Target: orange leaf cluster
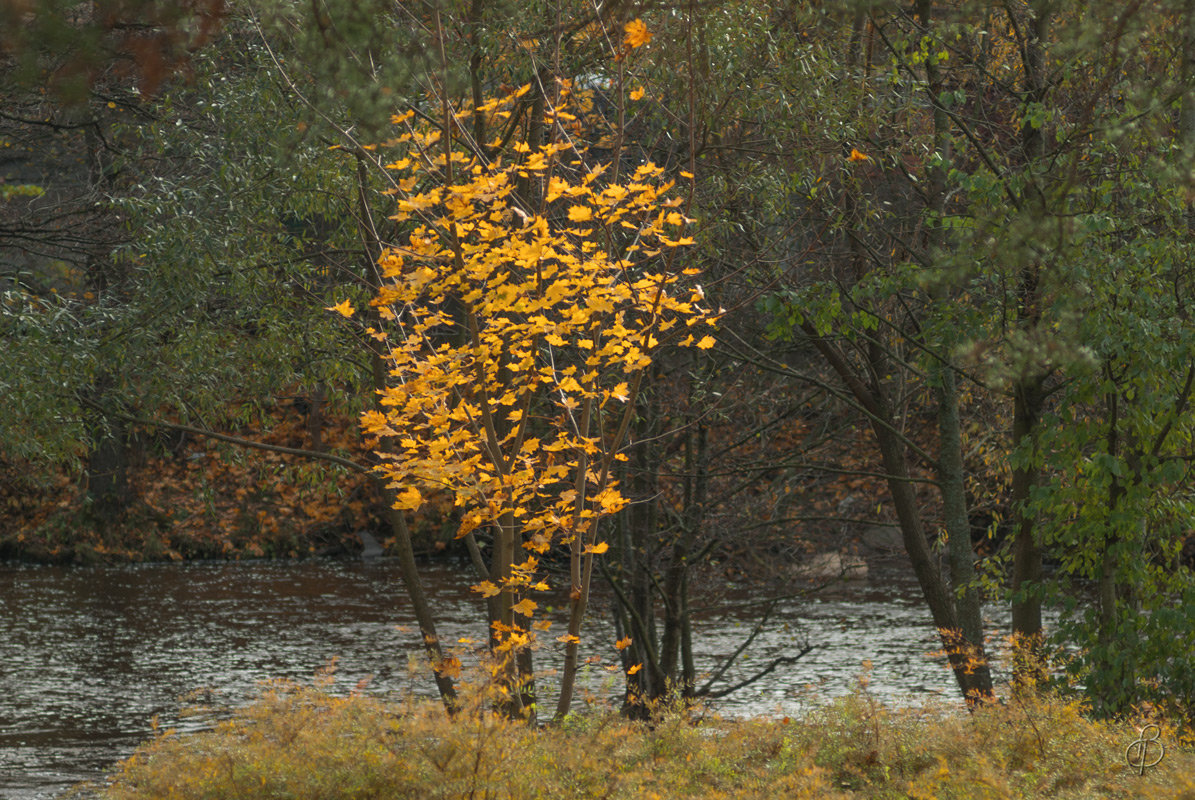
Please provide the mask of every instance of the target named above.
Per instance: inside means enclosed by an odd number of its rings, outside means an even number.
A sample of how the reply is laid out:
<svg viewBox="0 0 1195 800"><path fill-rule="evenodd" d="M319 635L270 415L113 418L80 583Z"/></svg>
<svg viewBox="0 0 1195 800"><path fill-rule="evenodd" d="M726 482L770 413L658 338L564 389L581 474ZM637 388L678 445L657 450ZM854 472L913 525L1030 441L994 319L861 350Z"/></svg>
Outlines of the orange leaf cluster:
<svg viewBox="0 0 1195 800"><path fill-rule="evenodd" d="M681 289L681 273L671 268L676 249L693 242L682 230L687 222L658 166L643 163L622 183L603 181L603 168L587 169L570 144L514 144L510 160L488 160L472 148L446 148L438 132L418 128L407 117L404 132L388 144L403 151L390 163L398 212L392 218L407 231L404 242L387 248L378 261L386 281L372 302L389 328L371 333L387 345L391 379L381 398L382 408L362 415L363 430L378 442L382 470L398 493L398 508L417 509L426 490L446 490L464 510L459 537L483 526L518 526L523 548L536 554L589 535L597 518L618 511L627 503L609 478L610 461L620 458L610 422L620 417L634 392L629 388L665 341L693 344L692 326L713 321L699 305L701 292ZM516 568L507 586L480 586L482 592L535 588L534 557ZM486 104L477 110L500 114L509 99ZM586 555L606 551L590 537L584 540ZM539 186L539 208L531 208L525 192ZM566 114L558 106L549 112L548 124ZM518 612L530 615L535 605L523 600ZM696 346L709 347L713 341L706 336Z"/></svg>
<svg viewBox="0 0 1195 800"><path fill-rule="evenodd" d="M650 42L653 34L647 29L645 22L637 18L624 26L625 37L624 41L627 47L632 48L637 48Z"/></svg>

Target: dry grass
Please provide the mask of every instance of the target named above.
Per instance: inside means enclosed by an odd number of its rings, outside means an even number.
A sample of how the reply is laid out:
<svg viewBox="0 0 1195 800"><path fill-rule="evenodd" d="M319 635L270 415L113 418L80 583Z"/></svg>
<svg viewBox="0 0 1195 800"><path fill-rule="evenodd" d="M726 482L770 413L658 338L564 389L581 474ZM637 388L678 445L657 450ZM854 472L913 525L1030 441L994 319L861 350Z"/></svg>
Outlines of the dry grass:
<svg viewBox="0 0 1195 800"><path fill-rule="evenodd" d="M1132 725L1092 722L1074 705L1051 699L1011 701L970 716L930 710L894 711L874 703L864 691L836 702L801 720L695 721L692 714L664 711L653 725L629 722L612 713L578 716L562 727L536 729L492 715L481 703L451 721L435 703L413 700L396 704L360 696L336 697L319 688L277 686L210 732L183 736L164 733L125 762L101 796L107 800L255 800L348 800L352 798L488 798L508 800L727 798L1091 798L1195 798L1195 752L1164 725L1168 753L1161 765L1141 777L1124 765L1124 750L1138 734Z"/></svg>

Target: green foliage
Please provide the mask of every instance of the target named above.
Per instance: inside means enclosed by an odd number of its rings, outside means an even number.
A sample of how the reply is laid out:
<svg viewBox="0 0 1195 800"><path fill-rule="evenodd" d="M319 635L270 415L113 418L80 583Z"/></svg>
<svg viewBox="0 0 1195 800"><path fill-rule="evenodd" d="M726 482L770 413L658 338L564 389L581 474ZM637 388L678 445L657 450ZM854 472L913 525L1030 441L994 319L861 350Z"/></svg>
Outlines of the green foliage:
<svg viewBox="0 0 1195 800"><path fill-rule="evenodd" d="M30 184L0 184L0 203L9 201L15 198L22 197L41 197L45 192L44 187Z"/></svg>
<svg viewBox="0 0 1195 800"><path fill-rule="evenodd" d="M88 437L81 408L71 395L73 390L86 384L97 373L94 353L98 322L113 313L109 307L85 309L82 302L53 293L40 297L20 285L0 294L0 337L6 345L0 349L0 391L6 399L0 417L0 456L40 463L72 463L82 455Z"/></svg>
<svg viewBox="0 0 1195 800"><path fill-rule="evenodd" d="M797 344L817 338L841 347L839 369L850 367L867 386L886 387L891 404L930 388L943 367L955 369L979 403L963 414L1012 403L1025 386L1040 385L1044 400L1031 412L1031 430L996 453L1002 469L1034 476L1027 501L1007 510L1028 520L1034 538L1061 567L1054 580L1024 588L1017 596L1073 599L1058 638L1083 651L1075 666L1098 713L1122 713L1143 700L1190 707L1189 678L1175 668L1176 643L1189 641L1191 622L1168 611L1192 592L1192 574L1178 564L1178 551L1191 526L1195 489L1184 466L1194 432L1189 411L1195 338L1189 321L1191 217L1188 133L1174 127L1175 97L1189 105L1191 75L1157 37L1163 30L1179 38L1170 9L1142 10L1110 24L1107 8L1066 3L1044 10L1040 64L1028 57L1021 21L964 4L953 14L908 26L894 16L881 33L885 48L876 56L847 48L835 75L807 72L807 79L824 93L838 80L872 87L866 100L845 92L838 113L856 127L809 126L810 151L857 148L836 164L810 157L791 183L804 195L809 215L825 221L807 248L825 255L760 301L772 338ZM872 57L890 76L883 87L867 73Z"/></svg>
<svg viewBox="0 0 1195 800"><path fill-rule="evenodd" d="M0 298L0 330L7 345L0 354L0 379L7 401L0 415L0 456L58 464L78 459L108 424L101 411L151 416L167 412L217 425L234 395L260 404L285 386L353 386L363 376L354 332L323 310L338 292L364 290L355 215L357 187L354 166L303 131L306 110L284 89L278 68L260 44L236 30L192 59L190 83L174 85L146 108L144 118L113 125L110 136L123 144L120 186L106 197L106 208L129 228L130 235L105 263L63 274L53 289L16 283ZM247 408L240 424L256 416Z"/></svg>
<svg viewBox="0 0 1195 800"><path fill-rule="evenodd" d="M184 399L198 409L224 402L228 385L252 397L291 383L347 383L360 375L349 359L356 347L345 342L347 331L323 311L335 292L362 279L354 217L355 189L352 167L315 140L300 135L306 110L279 88L280 75L267 54L256 43L231 41L228 53L205 58L191 87L163 98L161 121L139 131L145 148L166 163L117 205L140 232L125 252L138 292L129 298L127 320L118 337L134 355L148 348L155 353L153 369L140 375L140 390L155 398ZM227 61L239 61L235 70L227 70Z"/></svg>
<svg viewBox="0 0 1195 800"><path fill-rule="evenodd" d="M435 60L434 52L427 47L427 27L431 21L430 7L415 8L377 0L319 0L315 2L296 2L292 0L271 0L252 4L249 29L261 32L307 104L306 122L323 135L338 138L339 131L350 128L364 141L371 141L388 126L390 116L406 107L419 92L418 81Z"/></svg>

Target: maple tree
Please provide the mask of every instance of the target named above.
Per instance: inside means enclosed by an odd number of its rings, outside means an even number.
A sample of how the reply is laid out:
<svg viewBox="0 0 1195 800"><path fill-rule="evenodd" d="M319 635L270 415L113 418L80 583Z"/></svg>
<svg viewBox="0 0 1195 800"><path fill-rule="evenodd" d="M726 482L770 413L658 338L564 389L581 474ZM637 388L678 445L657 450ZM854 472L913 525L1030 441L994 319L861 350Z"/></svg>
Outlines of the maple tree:
<svg viewBox="0 0 1195 800"><path fill-rule="evenodd" d="M386 145L398 212L392 218L409 228L406 241L389 245L378 260L384 282L371 302L384 324L367 332L387 344L391 380L381 394L380 408L363 413L363 430L377 438L381 465L401 510L417 511L431 492L449 492L464 512L457 537L464 538L482 580L473 588L488 599L493 649L511 670L512 654L529 646L551 623L536 620L535 592L548 590L539 562L557 544L568 551L570 588L567 630L558 637L565 650L557 717L568 713L578 665L578 645L596 558L609 548L599 537L600 520L627 505L612 472L628 430L644 372L664 342L709 349L715 341L704 329L716 318L701 307L701 289L684 289L674 254L692 240L682 232L687 222L660 167L641 163L625 181L616 181L617 166L591 163L569 132L571 82L558 78L545 112L546 143L515 142L509 156L492 156L460 132L469 115L507 116L530 86L460 112L443 103L444 124L433 127L416 120L413 112L394 117L402 132ZM492 531L494 544L488 565L473 536L480 527ZM528 180L543 187L535 207L517 192ZM648 38L640 23L626 26L629 47ZM355 312L347 302L334 308L346 316Z"/></svg>

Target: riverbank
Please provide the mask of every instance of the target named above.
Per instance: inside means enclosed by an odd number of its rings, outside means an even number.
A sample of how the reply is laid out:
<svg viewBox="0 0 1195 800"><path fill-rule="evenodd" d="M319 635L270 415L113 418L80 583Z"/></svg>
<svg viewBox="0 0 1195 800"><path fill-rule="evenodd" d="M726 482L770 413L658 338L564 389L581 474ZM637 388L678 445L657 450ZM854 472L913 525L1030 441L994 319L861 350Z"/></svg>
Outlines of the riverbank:
<svg viewBox="0 0 1195 800"><path fill-rule="evenodd" d="M121 766L112 783L98 794L104 800L147 800L160 797L250 800L283 797L341 800L370 797L415 798L501 797L516 800L609 797L672 800L724 798L1053 798L1195 798L1195 750L1179 742L1172 727L1159 721L1166 757L1142 776L1125 764L1125 748L1140 736L1135 724L1091 722L1077 705L1047 698L1013 699L971 715L932 706L895 711L873 700L864 688L798 719L726 721L697 711L662 713L652 725L629 722L608 711L574 717L561 727L535 730L474 708L452 721L428 699L389 703L362 696L333 696L319 688L275 687L211 731L182 735L164 731Z"/></svg>
<svg viewBox="0 0 1195 800"><path fill-rule="evenodd" d="M51 564L79 564L358 556L363 550L362 531L378 541L386 554L397 553L385 502L368 474L308 456L323 453L362 465L375 457L360 433L356 414L324 410L315 421L297 393L262 404L243 422L234 403L214 433L275 449L265 450L184 432L133 427L116 477L107 476L119 497L95 498L89 490L90 470L79 463L48 464L0 458L0 561ZM790 581L790 569L814 564L813 577L835 577L842 571L825 565L846 553L857 568L860 557L889 559L903 552L898 530L877 518L885 494L881 481L836 469L805 481L797 493L776 497L762 485L725 504L706 509L703 537L718 535L705 560L713 572L735 581L768 579ZM428 493L424 507L406 517L414 549L419 557L468 559L463 542L456 538L461 512L448 494ZM828 461L870 470L859 430L834 441ZM781 458L788 440L782 437L769 444ZM669 507L681 501L674 488ZM927 514L936 501L926 496Z"/></svg>
<svg viewBox="0 0 1195 800"><path fill-rule="evenodd" d="M389 547L384 505L368 475L310 459L294 458L276 451L240 448L214 439L181 435L164 444L146 432L134 437L121 472L121 502L100 508L88 494L85 479L67 467L35 469L33 465L0 462L0 559L33 563L81 564L356 555L363 548L359 531L367 531ZM255 425L221 430L220 434L238 436L277 448L313 448L363 463L370 457L351 414L323 418L317 443L313 443L306 420L277 407ZM435 554L449 548L456 523L442 519L443 507L431 506L410 522L418 551Z"/></svg>

